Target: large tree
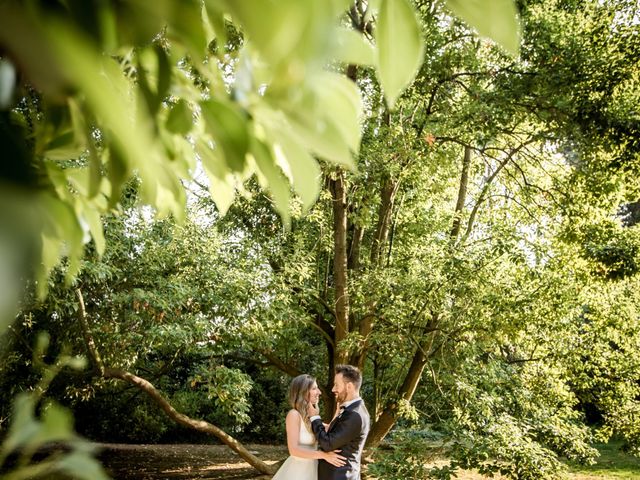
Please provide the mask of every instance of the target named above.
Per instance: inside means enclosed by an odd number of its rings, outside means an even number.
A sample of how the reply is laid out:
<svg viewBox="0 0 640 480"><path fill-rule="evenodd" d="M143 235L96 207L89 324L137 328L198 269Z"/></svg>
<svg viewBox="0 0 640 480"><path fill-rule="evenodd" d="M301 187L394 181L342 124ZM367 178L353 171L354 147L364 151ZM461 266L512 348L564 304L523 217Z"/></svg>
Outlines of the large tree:
<svg viewBox="0 0 640 480"><path fill-rule="evenodd" d="M291 231L274 229L275 214L264 197L241 203L223 223L230 233L244 239L271 268L273 281L280 292L250 313L244 336L263 360L292 375L302 370L294 359L324 358L317 372L325 380L324 391L330 392L334 364L347 361L363 367L374 421L368 445L377 446L401 416L411 413L410 402L423 381L438 389L440 374L454 378L458 366L467 380L479 375L483 357L492 358L486 383L473 380L474 389L493 388L500 374L526 384L530 396L551 402L537 410L516 401L504 411L519 418L519 429L532 422L540 425L526 440L543 445L538 458L547 456L545 448L586 459L594 453L585 446L588 435L574 414L575 394L556 395L571 382L561 374L555 384L543 385L550 369L515 368L551 355L551 338L576 338L563 335L563 325L580 318L575 313L586 300L576 295L589 280L568 268L572 256L560 257L564 241L582 243L589 225L615 213L623 203L636 200L638 157L636 104L638 45L637 28L620 20L633 15L633 4L586 2L521 4L525 40L521 59L515 62L450 18L435 2L419 6L427 34L424 64L416 81L391 112L382 101L375 78L366 70L350 71L366 93L365 104L369 112L356 175L326 165L320 201L305 218L293 219ZM465 408L466 396L447 399L449 408ZM296 342L300 329L310 329L316 340ZM569 444L560 440L566 431L572 431ZM545 425L564 425L554 433Z"/></svg>
<svg viewBox="0 0 640 480"><path fill-rule="evenodd" d="M319 170L314 156L352 169L352 154L359 150L361 103L355 84L336 71L346 64L376 65L390 105L413 78L421 60L421 37L413 6L406 0L378 2L375 6L359 1L270 2L210 0L144 2L132 0L124 2L3 1L0 5L0 136L7 155L0 172L4 208L0 214L0 278L6 294L0 298L0 327L3 331L12 317L23 279L35 273L38 296L46 295L49 272L66 257L66 282L79 272L84 245L92 240L99 255L105 249L101 214L118 209L123 186L133 177L140 179L140 200L160 215L184 218L186 196L184 184L205 176L219 211L225 211L244 182L255 174L272 195L284 223L289 223L291 186L306 210L317 197ZM492 17L507 21L497 38L515 53L518 40L517 23L511 1L506 9L497 10ZM349 17L365 16L380 23L376 33L347 29ZM483 33L492 35L485 18L459 8L463 16L480 25Z"/></svg>
<svg viewBox="0 0 640 480"><path fill-rule="evenodd" d="M424 62L413 87L393 103L401 89L391 73L396 66L381 46L391 39L388 18L408 19L406 12L387 11L404 2L382 2L379 18L361 1L348 12L353 28L367 39L373 33L378 43L379 72L353 65L353 52L370 55L361 40L340 48L348 76L364 93L364 140L354 173L334 165L346 163L359 138L352 85L319 69L292 86L300 58L272 39L284 20L300 26L317 10L285 3L263 27L247 9L207 2L207 13L220 21L218 6L240 22L245 38L208 46L209 58L173 57L176 37L186 43L194 33L176 19L147 47L112 56L123 66L133 89L156 126L153 136L177 163L153 169L137 155L148 146L106 117L108 128L91 129L90 145L114 140L107 162L113 186L121 185L125 175L115 167L139 168L145 201L178 213L172 196L180 197L180 162L197 151L211 183L218 210L226 210L231 195L227 183L238 184L255 168L261 183L271 185L273 197L263 197L251 182L245 187L252 200L242 199L218 225L255 263L243 265L261 279L248 287L251 299L235 318L224 318L223 340L239 347L235 353L292 374L315 367L329 401L333 366L345 360L363 367L366 375L365 391L375 420L369 445L377 445L401 417L414 417L413 406L430 393L469 436L492 433L497 443L522 432L519 453L531 447L535 458L547 458L551 450L585 458L592 453L583 445L587 436L571 409L575 394L557 395L570 383L567 377L552 375L559 364L539 362L565 347L562 327L586 300L575 294L586 281L582 270L571 271L563 242L585 245L583 257L615 272L601 238L589 243L595 224L638 196L631 174L637 169L638 27L624 22L635 14L631 3L573 2L529 2L519 4L525 36L521 58L515 61L475 35L434 1L416 3L425 34ZM84 163L45 163L52 188L71 181L72 193L58 187L56 195L85 213L106 197L91 195L91 147ZM45 160L70 138L65 129L79 119L71 105L65 108L52 138L42 139ZM120 97L90 90L93 79L78 74L79 86L88 96L93 114L101 118ZM237 40L251 42L253 34L258 54L273 62L267 72L251 70L236 52ZM16 108L28 120L57 118L37 93ZM316 168L305 149L334 163L323 163L319 202L310 208L314 194L305 186ZM167 54L175 70L170 85L180 93L164 98L167 78L163 71ZM290 194L278 168L291 175L300 199L289 203ZM215 59L224 77L212 79L207 66ZM53 241L48 264L56 263L59 244ZM62 223L65 231L78 230L77 218ZM101 238L93 216L92 233L100 250ZM222 20L224 34L231 38L237 31ZM487 447L500 462L509 455ZM130 139L135 152L118 152ZM493 419L486 425L474 421L483 415ZM308 31L311 52L315 49L313 30ZM497 394L514 400L498 405ZM569 442L561 441L565 431L572 431ZM348 117L348 126L333 123ZM199 10L190 4L186 16ZM287 162L276 162L283 151ZM534 409L530 397L542 405Z"/></svg>
<svg viewBox="0 0 640 480"><path fill-rule="evenodd" d="M99 251L104 250L100 215L119 204L121 187L134 176L141 180L140 200L161 214L184 218L185 196L184 184L206 173L212 198L223 213L244 181L255 174L269 188L284 222L288 222L290 185L307 209L318 195L318 166L313 156L351 168L360 142L360 96L355 85L338 71L346 64L376 65L391 104L413 78L421 60L421 35L412 5L406 0L370 5L352 1L275 2L265 5L252 1L159 1L152 6L135 0L125 2L3 2L0 8L0 133L8 161L2 164L3 200L10 208L0 218L4 226L23 218L20 228L1 237L4 246L37 267L40 295L44 295L46 274L65 256L71 259L70 277L76 272L84 245L92 237ZM379 35L355 31L348 24L349 10L380 22ZM511 34L501 38L515 53L518 44L513 5L503 13ZM9 278L23 267L9 255L2 255L2 273ZM390 34L401 29L403 36Z"/></svg>

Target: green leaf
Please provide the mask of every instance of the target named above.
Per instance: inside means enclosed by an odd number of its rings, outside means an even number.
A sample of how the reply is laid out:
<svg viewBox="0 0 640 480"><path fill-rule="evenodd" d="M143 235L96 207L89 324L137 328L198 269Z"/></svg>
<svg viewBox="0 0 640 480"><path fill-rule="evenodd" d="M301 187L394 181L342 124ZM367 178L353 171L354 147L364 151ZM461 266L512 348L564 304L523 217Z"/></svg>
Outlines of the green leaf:
<svg viewBox="0 0 640 480"><path fill-rule="evenodd" d="M89 190L86 194L89 198L93 198L99 193L102 180L102 162L92 134L91 128L88 124L88 120L84 113L80 104L75 98L69 98L68 105L72 124L76 139L84 139L83 145L89 150L89 165L90 173L88 182L89 186Z"/></svg>
<svg viewBox="0 0 640 480"><path fill-rule="evenodd" d="M60 459L57 463L57 468L61 471L68 474L73 478L84 480L109 480L109 476L105 472L100 463L88 454L83 452L75 451Z"/></svg>
<svg viewBox="0 0 640 480"><path fill-rule="evenodd" d="M317 163L309 154L304 146L300 144L290 132L285 130L271 131L275 141L273 145L274 156L278 165L289 176L294 189L302 201L304 210L308 210L314 204L319 194L320 187L319 183L321 172Z"/></svg>
<svg viewBox="0 0 640 480"><path fill-rule="evenodd" d="M214 139L217 147L221 149L227 166L233 171L240 172L244 170L246 160L245 156L248 150L249 142L249 137L247 129L247 117L241 113L237 107L229 103L212 99L201 103L202 115L205 121L207 129Z"/></svg>
<svg viewBox="0 0 640 480"><path fill-rule="evenodd" d="M175 165L170 165L154 140L152 127L154 120L142 109L136 108L135 96L131 95L131 83L125 78L119 64L111 58L103 56L92 47L92 43L66 25L58 23L52 20L47 26L50 41L60 59L74 58L74 62L65 62L69 76L84 95L88 105L94 112L110 151L109 172L112 185L111 200L114 204L118 201L120 189L129 172L136 170L141 180L141 199L155 207L160 215L171 213L178 219L183 218L186 195L178 177L180 171Z"/></svg>
<svg viewBox="0 0 640 480"><path fill-rule="evenodd" d="M350 169L355 169L355 165L353 155L341 134L335 126L333 122L323 121L321 129L317 129L317 121L303 114L305 112L295 112L289 115L289 124L291 129L291 133L314 154L326 160L343 166Z"/></svg>
<svg viewBox="0 0 640 480"><path fill-rule="evenodd" d="M45 146L44 154L46 158L54 160L65 160L78 158L86 151L86 147L83 141L85 136L77 137L76 132L72 129L66 129L62 131Z"/></svg>
<svg viewBox="0 0 640 480"><path fill-rule="evenodd" d="M276 209L281 216L286 228L290 228L290 190L289 185L282 171L276 164L271 152L266 144L254 137L251 144L251 154L255 161L258 169L258 177L263 188L268 188L272 194Z"/></svg>
<svg viewBox="0 0 640 480"><path fill-rule="evenodd" d="M96 7L96 14L102 38L102 45L106 52L112 52L118 49L118 28L116 14L113 8L110 8L110 5L103 3Z"/></svg>
<svg viewBox="0 0 640 480"><path fill-rule="evenodd" d="M152 92L145 68L145 67L140 60L136 69L137 77L137 85L140 92L151 115L155 115L160 104L157 100L157 98Z"/></svg>
<svg viewBox="0 0 640 480"><path fill-rule="evenodd" d="M317 61L327 55L330 45L330 41L336 28L336 18L345 11L348 5L347 0L279 0L266 3L262 0L218 0L241 27L252 47L260 52L262 57L273 66L288 64L293 68L280 70L282 80L298 82L305 73L299 62Z"/></svg>
<svg viewBox="0 0 640 480"><path fill-rule="evenodd" d="M139 51L137 56L138 60L138 66L136 70L138 88L142 94L151 116L155 115L168 94L171 82L171 68L168 57L163 48L158 45L154 45L153 49L147 49Z"/></svg>
<svg viewBox="0 0 640 480"><path fill-rule="evenodd" d="M375 52L373 47L365 38L362 34L351 29L341 28L337 30L335 39L336 47L334 56L338 60L348 64L365 65L369 66L375 64Z"/></svg>
<svg viewBox="0 0 640 480"><path fill-rule="evenodd" d="M112 208L119 202L122 188L128 177L130 170L126 160L120 150L120 149L114 146L107 152L108 158L108 164L107 173L109 182L111 189L111 194L109 200L109 207Z"/></svg>
<svg viewBox="0 0 640 480"><path fill-rule="evenodd" d="M47 352L50 346L51 341L51 337L49 333L45 331L38 333L33 354L34 362L36 358L42 358Z"/></svg>
<svg viewBox="0 0 640 480"><path fill-rule="evenodd" d="M179 2L174 2L177 8L172 13L169 32L171 38L174 29L180 41L184 43L188 49L190 56L199 60L203 59L207 49L208 41L203 20L203 6L201 1L197 0L182 0Z"/></svg>
<svg viewBox="0 0 640 480"><path fill-rule="evenodd" d="M17 448L26 444L37 435L41 428L39 423L35 420L34 415L35 406L33 397L25 393L21 393L15 398L13 408L13 417L8 434L2 444L2 456L4 457L13 451Z"/></svg>
<svg viewBox="0 0 640 480"><path fill-rule="evenodd" d="M80 195L85 197L88 196L89 190L89 184L90 170L85 167L81 168L71 168L65 169L60 171L60 173L66 180Z"/></svg>
<svg viewBox="0 0 640 480"><path fill-rule="evenodd" d="M362 103L359 90L355 83L344 76L328 72L317 76L316 91L325 116L325 121L333 123L345 143L356 153L359 149L361 137L360 118L362 111Z"/></svg>
<svg viewBox="0 0 640 480"><path fill-rule="evenodd" d="M400 94L414 79L422 62L424 45L416 13L408 0L382 0L381 8L379 13L376 37L378 56L378 73L388 105L392 108Z"/></svg>
<svg viewBox="0 0 640 480"><path fill-rule="evenodd" d="M3 46L4 51L11 52L11 56L20 66L21 73L39 90L45 94L62 95L67 84L67 75L60 62L55 61L51 44L41 30L37 21L30 15L25 14L24 7L14 2L0 2L0 42Z"/></svg>
<svg viewBox="0 0 640 480"><path fill-rule="evenodd" d="M225 26L224 13L220 8L218 1L205 0L205 9L206 19L208 19L210 28L212 29L214 35L221 53L224 51L224 47L227 41L227 35ZM205 28L207 26L205 22Z"/></svg>
<svg viewBox="0 0 640 480"><path fill-rule="evenodd" d="M51 403L44 410L42 416L42 429L38 439L39 442L44 442L67 440L74 437L73 424L73 415L69 410L55 403Z"/></svg>
<svg viewBox="0 0 640 480"><path fill-rule="evenodd" d="M226 167L224 161L221 157L219 151L213 149L203 141L199 141L196 150L201 160L209 181L209 186L210 194L222 216L227 212L235 197L235 190L232 176Z"/></svg>
<svg viewBox="0 0 640 480"><path fill-rule="evenodd" d="M68 358L67 362L66 362L69 367L75 370L82 370L86 368L88 363L86 358L78 355Z"/></svg>
<svg viewBox="0 0 640 480"><path fill-rule="evenodd" d="M305 32L308 26L312 5L317 0L308 0L304 2L286 0L275 2L270 2L266 9L263 0L223 0L224 6L231 14L235 22L241 25L247 37L268 61L278 64L289 57L296 50L296 46L300 47L297 53L303 55L308 48L305 41ZM255 14L259 11L260 15Z"/></svg>
<svg viewBox="0 0 640 480"><path fill-rule="evenodd" d="M330 3L332 7L332 11L336 14L338 15L346 11L350 8L353 3L353 0L331 0L327 3Z"/></svg>
<svg viewBox="0 0 640 480"><path fill-rule="evenodd" d="M154 49L156 53L158 61L158 70L157 97L159 103L163 102L168 95L171 84L171 67L168 56L162 47L155 44Z"/></svg>
<svg viewBox="0 0 640 480"><path fill-rule="evenodd" d="M192 129L194 122L192 112L186 100L180 99L176 104L172 106L168 116L166 125L167 129L173 133L181 135L185 135Z"/></svg>
<svg viewBox="0 0 640 480"><path fill-rule="evenodd" d="M103 255L105 248L105 241L101 219L100 214L97 210L90 208L85 208L83 212L85 218L88 224L88 227L95 244L96 250L99 255Z"/></svg>
<svg viewBox="0 0 640 480"><path fill-rule="evenodd" d="M69 256L72 263L67 271L72 272L77 265L77 259L83 254L83 242L84 232L71 205L51 196L41 195L38 201L39 214L44 221L41 236L42 244L40 268L38 274L38 293L41 299L46 292L46 278L53 267L58 264L63 253Z"/></svg>
<svg viewBox="0 0 640 480"><path fill-rule="evenodd" d="M445 0L451 11L464 20L472 27L476 29L480 35L491 38L503 47L513 56L518 56L520 41L520 27L515 2L511 0Z"/></svg>
<svg viewBox="0 0 640 480"><path fill-rule="evenodd" d="M321 172L317 163L308 152L307 147L295 133L291 131L291 126L282 112L275 112L271 109L256 107L253 112L255 123L259 127L258 132L263 132L263 140L271 142L271 150L276 163L282 170L293 186L296 193L300 196L304 208L308 209L315 201L319 193L319 181Z"/></svg>

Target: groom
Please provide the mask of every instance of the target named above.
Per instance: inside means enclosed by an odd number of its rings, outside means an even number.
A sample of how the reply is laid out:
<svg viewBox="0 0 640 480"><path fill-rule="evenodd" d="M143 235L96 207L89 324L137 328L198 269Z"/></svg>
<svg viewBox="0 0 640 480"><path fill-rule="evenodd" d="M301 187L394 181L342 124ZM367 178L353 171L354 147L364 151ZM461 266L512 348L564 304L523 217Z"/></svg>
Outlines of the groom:
<svg viewBox="0 0 640 480"><path fill-rule="evenodd" d="M350 365L338 365L335 369L334 385L332 390L340 407L339 413L331 422L326 430L320 416L317 407L313 405L308 406L308 413L312 424L312 428L318 442L319 448L324 451L340 450L340 455L346 457L346 464L341 467L336 467L323 460L318 461L318 480L360 480L360 465L363 448L370 426L370 416L360 396L359 391L362 381L361 372L355 367Z"/></svg>

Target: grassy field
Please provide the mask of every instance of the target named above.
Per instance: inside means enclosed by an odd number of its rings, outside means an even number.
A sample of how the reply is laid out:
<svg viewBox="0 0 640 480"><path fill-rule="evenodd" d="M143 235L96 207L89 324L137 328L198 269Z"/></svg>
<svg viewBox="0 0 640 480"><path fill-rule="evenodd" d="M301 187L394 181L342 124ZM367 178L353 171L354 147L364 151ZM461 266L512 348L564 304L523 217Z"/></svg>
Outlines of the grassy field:
<svg viewBox="0 0 640 480"><path fill-rule="evenodd" d="M633 479L640 480L640 458L634 457L626 453L621 450L623 442L611 442L607 444L598 444L594 445L600 453L597 463L591 466L586 466L570 463L568 465L568 480L592 480L615 479ZM494 480L502 480L506 477L497 476L493 477L485 477L473 471L463 471L458 473L457 480L486 480L490 478ZM445 459L432 464L440 466L447 463Z"/></svg>
<svg viewBox="0 0 640 480"><path fill-rule="evenodd" d="M597 460L596 464L591 466L569 465L572 479L575 480L608 479L640 479L640 459L627 454L621 450L622 442L611 442L607 444L599 444L595 446L599 451L601 455Z"/></svg>

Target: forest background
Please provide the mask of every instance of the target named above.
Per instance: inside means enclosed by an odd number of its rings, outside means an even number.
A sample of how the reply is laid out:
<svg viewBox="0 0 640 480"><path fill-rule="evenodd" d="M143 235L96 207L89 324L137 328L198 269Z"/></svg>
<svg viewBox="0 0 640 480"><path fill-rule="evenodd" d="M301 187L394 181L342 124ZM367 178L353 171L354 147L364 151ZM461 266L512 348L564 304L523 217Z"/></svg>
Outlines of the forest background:
<svg viewBox="0 0 640 480"><path fill-rule="evenodd" d="M128 442L206 442L213 435L265 474L274 470L242 446L242 441L283 442L286 389L291 377L303 372L318 377L326 416L332 415L332 367L346 361L364 371L363 395L374 420L367 447L393 446L376 454L370 470L382 478L419 478L427 474L421 453L437 444L451 459L450 465L427 472L442 479L469 467L517 478L552 478L564 472L563 458L588 463L598 456L592 442L617 437L631 453L640 453L639 357L640 165L639 99L640 20L636 1L484 1L477 10L459 1L281 2L265 12L256 1L162 2L149 9L144 2L4 2L0 4L0 89L2 161L2 340L0 426L5 436L0 461L20 451L22 475L62 470L86 479L103 475L71 428L92 440ZM33 450L49 440L69 440L75 447L69 454L30 464Z"/></svg>

